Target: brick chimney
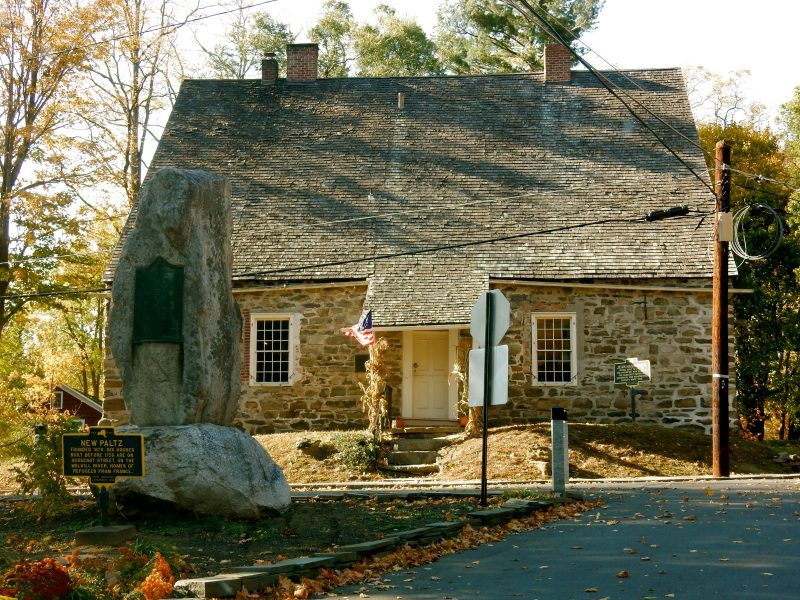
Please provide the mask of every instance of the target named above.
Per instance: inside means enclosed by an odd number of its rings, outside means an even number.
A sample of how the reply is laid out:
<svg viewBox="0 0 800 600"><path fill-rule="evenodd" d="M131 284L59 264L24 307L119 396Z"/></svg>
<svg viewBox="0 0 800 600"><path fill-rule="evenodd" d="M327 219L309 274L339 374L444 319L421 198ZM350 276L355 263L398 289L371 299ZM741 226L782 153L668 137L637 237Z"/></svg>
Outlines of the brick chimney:
<svg viewBox="0 0 800 600"><path fill-rule="evenodd" d="M278 76L278 63L275 57L275 53L266 53L261 63L262 73L262 84L267 85L274 84Z"/></svg>
<svg viewBox="0 0 800 600"><path fill-rule="evenodd" d="M568 48L560 44L547 44L544 50L544 82L571 82L571 72L572 56Z"/></svg>
<svg viewBox="0 0 800 600"><path fill-rule="evenodd" d="M305 43L301 44L293 44L287 45L287 82L294 82L299 83L308 82L312 82L317 79L318 59L318 45L315 43Z"/></svg>

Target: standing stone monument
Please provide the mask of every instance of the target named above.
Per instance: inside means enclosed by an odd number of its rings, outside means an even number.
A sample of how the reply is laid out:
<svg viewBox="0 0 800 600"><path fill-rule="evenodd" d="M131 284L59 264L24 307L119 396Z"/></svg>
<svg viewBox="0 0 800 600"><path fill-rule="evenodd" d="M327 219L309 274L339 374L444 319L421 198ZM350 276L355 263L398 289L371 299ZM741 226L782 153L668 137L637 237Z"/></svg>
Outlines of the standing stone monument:
<svg viewBox="0 0 800 600"><path fill-rule="evenodd" d="M118 429L145 435L145 478L121 480L114 488L114 499L124 504L139 495L169 502L196 512L253 517L267 510L282 510L290 504L289 487L281 470L257 442L231 425L238 406L241 355L240 348L242 320L231 290L232 254L230 244L231 231L230 190L227 180L202 171L163 169L154 175L139 198L135 223L122 248L114 278L109 322L110 346L123 381L123 397L132 425Z"/></svg>

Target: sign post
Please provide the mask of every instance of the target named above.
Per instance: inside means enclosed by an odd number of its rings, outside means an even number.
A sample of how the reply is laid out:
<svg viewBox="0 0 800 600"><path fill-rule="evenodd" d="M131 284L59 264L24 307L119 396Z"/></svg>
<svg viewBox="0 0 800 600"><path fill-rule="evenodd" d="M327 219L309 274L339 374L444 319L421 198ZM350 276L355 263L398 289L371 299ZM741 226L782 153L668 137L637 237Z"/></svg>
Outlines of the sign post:
<svg viewBox="0 0 800 600"><path fill-rule="evenodd" d="M637 392L636 387L640 382L646 382L651 380L651 366L649 360L639 360L636 358L628 358L624 363L614 363L614 370L615 384L623 384L629 386L629 396L631 404L631 414L632 422L636 423L636 396Z"/></svg>
<svg viewBox="0 0 800 600"><path fill-rule="evenodd" d="M73 477L87 477L90 484L99 486L98 501L101 519L101 526L106 527L108 523L109 487L115 483L118 477L144 477L144 443L142 434L117 434L113 427L90 427L88 433L63 434L62 439L62 463L63 475Z"/></svg>
<svg viewBox="0 0 800 600"><path fill-rule="evenodd" d="M508 329L510 322L510 306L507 300L499 290L490 290L481 294L472 309L471 333L479 349L470 350L469 406L483 406L481 499L480 503L484 508L487 504L488 428L488 410L490 405L507 403L507 364L508 350L506 346L495 348ZM505 351L500 353L505 357L505 380L504 397L494 398L493 394L495 390L494 379L495 362L494 353L501 348ZM478 389L476 379L472 374L478 371L475 367L483 354L483 382L482 390Z"/></svg>

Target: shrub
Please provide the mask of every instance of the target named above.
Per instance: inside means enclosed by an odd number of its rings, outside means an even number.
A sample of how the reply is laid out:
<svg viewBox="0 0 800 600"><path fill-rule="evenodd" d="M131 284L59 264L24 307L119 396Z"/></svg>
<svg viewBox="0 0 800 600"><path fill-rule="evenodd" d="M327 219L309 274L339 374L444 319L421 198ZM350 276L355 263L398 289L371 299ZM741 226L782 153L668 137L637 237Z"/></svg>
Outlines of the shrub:
<svg viewBox="0 0 800 600"><path fill-rule="evenodd" d="M63 434L78 432L79 425L70 414L41 410L31 414L30 428L33 432L34 423L46 424L46 431L39 433L35 441L33 436L18 445L24 467L15 469L17 481L23 494L31 494L39 490L39 499L32 503L33 510L41 516L48 517L61 515L73 501L67 490L68 478L62 475L62 450L61 439Z"/></svg>
<svg viewBox="0 0 800 600"><path fill-rule="evenodd" d="M71 580L66 568L52 558L46 558L40 561L32 562L27 561L20 563L4 574L0 591L0 595L11 596L21 600L52 600L66 596L71 592Z"/></svg>
<svg viewBox="0 0 800 600"><path fill-rule="evenodd" d="M381 454L381 445L370 436L362 434L355 433L353 434L341 434L334 436L333 442L337 450L337 455L340 463L348 468L362 472L374 471L377 466L377 461Z"/></svg>
<svg viewBox="0 0 800 600"><path fill-rule="evenodd" d="M152 562L152 570L145 579L142 584L141 591L146 600L162 600L171 596L175 579L167 562L160 553L157 553Z"/></svg>

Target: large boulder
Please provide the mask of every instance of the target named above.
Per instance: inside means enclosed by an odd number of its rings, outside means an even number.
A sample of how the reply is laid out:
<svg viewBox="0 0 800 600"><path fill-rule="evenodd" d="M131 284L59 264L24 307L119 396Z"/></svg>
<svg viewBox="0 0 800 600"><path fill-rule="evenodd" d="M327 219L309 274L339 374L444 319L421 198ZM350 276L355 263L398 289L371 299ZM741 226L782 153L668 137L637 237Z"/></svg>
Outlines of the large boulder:
<svg viewBox="0 0 800 600"><path fill-rule="evenodd" d="M141 426L180 425L194 423L232 424L237 408L240 389L240 357L241 316L231 290L232 255L230 245L231 232L230 187L226 179L202 171L163 169L155 174L139 198L135 224L122 248L113 282L109 327L110 345L123 382L123 397L132 423Z"/></svg>
<svg viewBox="0 0 800 600"><path fill-rule="evenodd" d="M140 479L121 479L111 488L115 501L123 507L138 505L143 497L172 504L178 507L198 513L223 515L244 518L256 518L273 511L282 511L290 505L290 488L281 469L258 442L238 429L210 424L199 424L186 426L144 427L125 426L117 428L117 433L140 433L144 435L145 457L145 477Z"/></svg>

